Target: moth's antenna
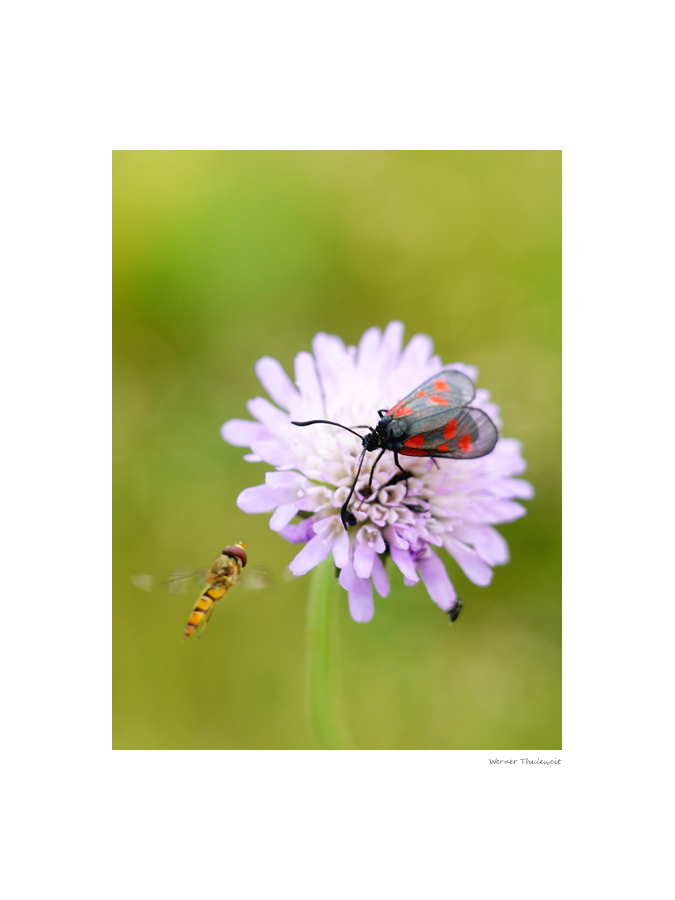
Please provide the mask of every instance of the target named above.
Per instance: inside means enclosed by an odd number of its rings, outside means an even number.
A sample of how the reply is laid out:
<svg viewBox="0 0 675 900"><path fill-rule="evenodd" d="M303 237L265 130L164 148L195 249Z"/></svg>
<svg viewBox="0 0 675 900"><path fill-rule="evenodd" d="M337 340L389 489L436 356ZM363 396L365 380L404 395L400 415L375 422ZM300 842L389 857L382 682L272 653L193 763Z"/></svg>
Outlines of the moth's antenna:
<svg viewBox="0 0 675 900"><path fill-rule="evenodd" d="M353 495L357 481L359 476L366 451L365 446L360 457L356 475L353 483L351 487L347 498L341 508L341 519L346 531L348 529L348 524L349 524L347 516L349 503ZM355 524L354 520L351 524Z"/></svg>
<svg viewBox="0 0 675 900"><path fill-rule="evenodd" d="M347 498L341 508L341 519L345 530L348 530L349 524L357 524L353 514L349 513L348 508L349 504L354 493L356 484L358 480L366 452L365 445L360 456L356 475L351 487ZM311 420L304 422L291 422L291 424L302 427L315 424L330 424L348 431L356 436L365 444L365 438L352 429L339 423L327 420ZM372 433L373 429L369 426L355 426L362 428L369 428ZM349 518L355 520L350 523Z"/></svg>
<svg viewBox="0 0 675 900"><path fill-rule="evenodd" d="M359 434L352 429L339 423L334 422L326 420L311 420L304 422L298 422L292 421L291 424L302 427L314 424L330 424L344 429L349 431L353 434L357 436L361 440L363 440L363 436ZM357 426L360 427L370 427L368 426Z"/></svg>

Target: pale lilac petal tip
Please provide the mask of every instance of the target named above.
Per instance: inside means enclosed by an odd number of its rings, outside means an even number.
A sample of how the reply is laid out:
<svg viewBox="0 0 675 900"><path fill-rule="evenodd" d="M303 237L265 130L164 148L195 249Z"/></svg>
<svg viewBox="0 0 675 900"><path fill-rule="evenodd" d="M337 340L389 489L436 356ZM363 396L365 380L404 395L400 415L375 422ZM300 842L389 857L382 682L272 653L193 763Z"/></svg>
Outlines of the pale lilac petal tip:
<svg viewBox="0 0 675 900"><path fill-rule="evenodd" d="M476 551L452 537L446 537L444 541L444 545L460 566L468 578L474 583L480 586L486 586L492 581L492 570L479 555Z"/></svg>
<svg viewBox="0 0 675 900"><path fill-rule="evenodd" d="M255 370L261 383L274 402L284 409L290 409L299 398L295 387L279 362L271 357L263 357L256 363Z"/></svg>
<svg viewBox="0 0 675 900"><path fill-rule="evenodd" d="M351 543L349 539L349 533L342 528L340 533L335 540L333 547L333 558L338 569L344 569L351 561Z"/></svg>
<svg viewBox="0 0 675 900"><path fill-rule="evenodd" d="M221 427L221 437L227 442L235 446L241 446L250 447L253 442L265 439L269 434L266 426L258 422L253 422L246 420L233 419L224 423Z"/></svg>
<svg viewBox="0 0 675 900"><path fill-rule="evenodd" d="M370 579L362 579L357 577L352 567L349 566L341 570L339 582L348 592L349 607L352 618L357 622L367 622L371 620L374 614L374 604Z"/></svg>
<svg viewBox="0 0 675 900"><path fill-rule="evenodd" d="M416 572L413 560L409 550L404 548L400 548L393 545L390 548L392 560L406 578L412 583L419 581L419 577Z"/></svg>
<svg viewBox="0 0 675 900"><path fill-rule="evenodd" d="M431 598L444 611L450 610L456 601L457 594L449 578L442 562L433 551L427 551L426 555L418 559L417 564L421 577Z"/></svg>
<svg viewBox="0 0 675 900"><path fill-rule="evenodd" d="M354 554L354 568L356 575L360 578L370 578L371 573L376 555L375 550L364 543L357 542Z"/></svg>
<svg viewBox="0 0 675 900"><path fill-rule="evenodd" d="M246 489L240 493L237 499L237 504L240 509L247 513L259 513L268 512L276 508L278 497L276 492L265 485L261 485Z"/></svg>
<svg viewBox="0 0 675 900"><path fill-rule="evenodd" d="M351 617L357 622L362 623L368 622L373 618L374 612L374 606L371 583L370 580L365 580L357 579L356 583L356 587L348 592L348 599Z"/></svg>
<svg viewBox="0 0 675 900"><path fill-rule="evenodd" d="M389 581L384 564L379 556L376 556L373 563L372 573L371 573L373 585L379 596L384 597L388 596L390 589Z"/></svg>
<svg viewBox="0 0 675 900"><path fill-rule="evenodd" d="M306 519L296 524L290 524L279 530L279 534L291 543L295 544L309 541L313 535L313 523L311 519Z"/></svg>
<svg viewBox="0 0 675 900"><path fill-rule="evenodd" d="M289 568L294 575L304 575L326 558L331 548L331 542L319 534L312 538L290 563Z"/></svg>
<svg viewBox="0 0 675 900"><path fill-rule="evenodd" d="M289 524L293 518L298 514L297 503L290 502L277 507L269 522L270 528L275 531L279 531Z"/></svg>

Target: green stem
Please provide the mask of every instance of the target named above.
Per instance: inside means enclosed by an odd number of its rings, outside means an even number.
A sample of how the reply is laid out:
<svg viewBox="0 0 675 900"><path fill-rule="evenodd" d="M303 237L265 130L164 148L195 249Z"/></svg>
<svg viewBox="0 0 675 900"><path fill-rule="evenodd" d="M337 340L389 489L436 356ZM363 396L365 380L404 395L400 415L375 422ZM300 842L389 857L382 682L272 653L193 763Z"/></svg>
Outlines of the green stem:
<svg viewBox="0 0 675 900"><path fill-rule="evenodd" d="M307 632L307 666L309 686L309 710L312 727L321 749L349 749L351 744L337 716L331 689L331 674L335 661L335 651L333 630L336 618L339 588L331 556L313 569L308 599Z"/></svg>

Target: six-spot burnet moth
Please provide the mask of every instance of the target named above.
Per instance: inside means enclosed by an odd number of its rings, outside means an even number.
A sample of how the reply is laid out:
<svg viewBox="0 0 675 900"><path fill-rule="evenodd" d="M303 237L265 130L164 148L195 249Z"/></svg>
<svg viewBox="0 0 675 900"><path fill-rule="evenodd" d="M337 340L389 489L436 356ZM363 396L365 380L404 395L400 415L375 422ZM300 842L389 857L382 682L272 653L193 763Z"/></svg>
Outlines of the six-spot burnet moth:
<svg viewBox="0 0 675 900"><path fill-rule="evenodd" d="M354 426L370 430L365 436L342 424L325 420L312 420L305 422L291 422L295 425L331 424L349 431L359 437L363 447L354 481L341 510L341 518L345 529L356 524L356 518L349 507L359 476L366 452L379 449L380 453L372 467L365 496L369 495L375 469L379 460L387 450L393 452L395 463L402 475L395 476L395 480L405 480L411 475L400 466L398 455L437 458L466 459L482 457L491 452L498 439L497 429L487 414L479 409L468 406L475 396L474 383L461 372L448 368L427 380L389 410L378 410L380 419L376 427L366 426Z"/></svg>

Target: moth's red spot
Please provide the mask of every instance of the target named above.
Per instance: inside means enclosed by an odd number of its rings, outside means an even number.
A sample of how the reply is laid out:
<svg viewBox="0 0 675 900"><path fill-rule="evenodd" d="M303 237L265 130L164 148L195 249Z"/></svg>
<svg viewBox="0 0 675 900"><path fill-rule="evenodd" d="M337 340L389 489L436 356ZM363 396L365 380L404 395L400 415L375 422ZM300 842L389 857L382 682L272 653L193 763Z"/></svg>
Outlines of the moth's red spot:
<svg viewBox="0 0 675 900"><path fill-rule="evenodd" d="M429 396L430 402L440 405L448 405L448 401L444 397L437 395L433 394Z"/></svg>
<svg viewBox="0 0 675 900"><path fill-rule="evenodd" d="M462 452L468 452L471 448L473 442L472 437L468 434L461 436L458 442L458 446Z"/></svg>
<svg viewBox="0 0 675 900"><path fill-rule="evenodd" d="M410 407L402 406L397 406L392 409L391 414L396 417L400 417L408 415L414 411Z"/></svg>
<svg viewBox="0 0 675 900"><path fill-rule="evenodd" d="M408 448L402 445L398 452L399 454L407 456L424 457L429 457L430 453L426 449L418 448Z"/></svg>
<svg viewBox="0 0 675 900"><path fill-rule="evenodd" d="M421 447L424 443L424 439L423 435L419 434L412 437L405 441L405 447L417 448Z"/></svg>
<svg viewBox="0 0 675 900"><path fill-rule="evenodd" d="M444 443L438 446L438 451L443 452L447 452L449 449L448 444Z"/></svg>
<svg viewBox="0 0 675 900"><path fill-rule="evenodd" d="M423 391L418 391L416 395L415 396L419 398L427 396L425 395L427 394Z"/></svg>
<svg viewBox="0 0 675 900"><path fill-rule="evenodd" d="M457 423L456 419L451 419L447 424L444 430L443 437L447 440L451 440L455 437L456 433L456 429Z"/></svg>
<svg viewBox="0 0 675 900"><path fill-rule="evenodd" d="M433 384L435 391L449 391L449 386L445 381L441 380L435 380Z"/></svg>

